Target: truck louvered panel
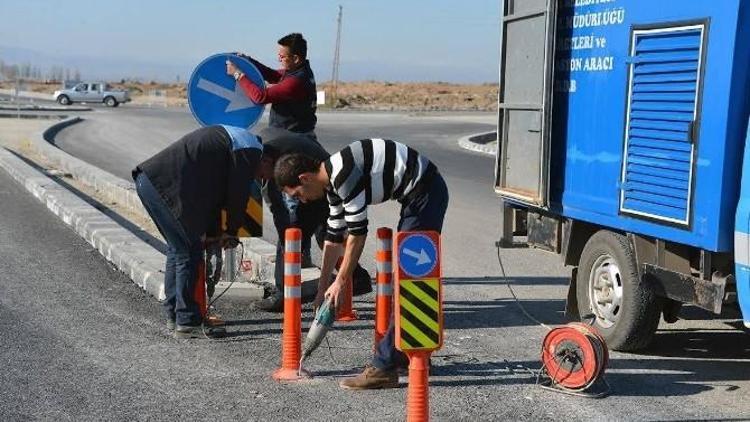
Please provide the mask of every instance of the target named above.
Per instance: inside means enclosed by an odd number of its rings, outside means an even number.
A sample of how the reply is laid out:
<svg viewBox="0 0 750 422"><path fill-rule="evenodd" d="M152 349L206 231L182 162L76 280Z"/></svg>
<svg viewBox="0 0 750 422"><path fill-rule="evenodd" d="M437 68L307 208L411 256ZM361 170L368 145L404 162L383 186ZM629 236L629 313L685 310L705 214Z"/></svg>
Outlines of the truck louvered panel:
<svg viewBox="0 0 750 422"><path fill-rule="evenodd" d="M691 133L696 109L700 70L703 26L692 26L657 30L634 31L630 68L627 127L626 133L620 207L623 212L671 222L685 224L689 223L694 146Z"/></svg>

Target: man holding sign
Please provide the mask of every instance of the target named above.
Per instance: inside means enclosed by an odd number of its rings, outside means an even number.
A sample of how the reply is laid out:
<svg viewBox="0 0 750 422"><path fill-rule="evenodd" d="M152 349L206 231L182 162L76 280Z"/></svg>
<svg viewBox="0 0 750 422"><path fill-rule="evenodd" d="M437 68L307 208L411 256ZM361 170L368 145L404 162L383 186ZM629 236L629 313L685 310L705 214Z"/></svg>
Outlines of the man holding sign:
<svg viewBox="0 0 750 422"><path fill-rule="evenodd" d="M364 247L367 231L367 206L395 199L402 205L397 231L441 231L448 202L448 189L436 166L425 157L402 143L381 139L365 139L353 143L324 161L300 154L285 155L277 161L274 174L277 184L289 195L303 202L312 201L327 196L330 209L317 301L318 305L326 296L337 302L351 277ZM343 380L340 384L343 388L356 389L394 388L398 386L397 362L403 357L395 348L394 320L392 316L389 330L379 343L371 362L360 375ZM343 261L335 281L329 286L328 281L338 257L341 253L343 237L347 231L349 236L343 255Z"/></svg>
<svg viewBox="0 0 750 422"><path fill-rule="evenodd" d="M227 74L233 76L246 95L256 104L271 104L271 110L269 118L269 126L288 130L297 133L305 134L315 141L315 134L317 98L316 85L314 75L307 58L307 42L300 33L291 33L278 40L278 59L281 66L279 70L272 69L247 55L237 54L241 57L248 59L261 73L265 81L273 85L266 88L259 86L245 76L231 59L227 60Z"/></svg>

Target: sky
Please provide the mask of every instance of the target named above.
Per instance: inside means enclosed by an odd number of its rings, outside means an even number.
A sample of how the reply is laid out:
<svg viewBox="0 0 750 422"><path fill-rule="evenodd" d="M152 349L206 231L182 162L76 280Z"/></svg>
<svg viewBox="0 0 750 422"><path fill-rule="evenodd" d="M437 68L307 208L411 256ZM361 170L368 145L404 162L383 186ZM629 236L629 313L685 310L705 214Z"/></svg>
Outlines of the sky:
<svg viewBox="0 0 750 422"><path fill-rule="evenodd" d="M43 67L56 63L79 68L83 78L105 77L109 78L134 77L173 81L178 75L183 81L203 58L220 52L241 51L272 67L277 67L276 40L289 32L301 32L308 41L308 56L319 83L330 80L336 36L336 19L339 5L343 6L342 32L339 75L341 80L436 81L467 83L498 82L499 0L321 0L231 1L165 0L0 0L0 59L9 62L28 61Z"/></svg>

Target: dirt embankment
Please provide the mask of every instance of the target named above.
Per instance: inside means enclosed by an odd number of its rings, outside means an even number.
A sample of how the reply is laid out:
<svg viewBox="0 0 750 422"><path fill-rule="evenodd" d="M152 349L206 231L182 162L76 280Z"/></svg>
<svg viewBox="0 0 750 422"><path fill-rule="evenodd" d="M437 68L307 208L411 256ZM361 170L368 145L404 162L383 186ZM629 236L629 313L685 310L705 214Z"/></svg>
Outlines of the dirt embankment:
<svg viewBox="0 0 750 422"><path fill-rule="evenodd" d="M355 110L452 111L494 111L497 107L498 84L457 84L440 82L430 83L403 83L366 81L338 83L335 95L330 83L318 84L318 89L326 92L326 107ZM186 84L147 83L122 81L109 83L112 88L128 90L134 103L143 103L181 106L186 104ZM22 89L36 92L52 94L61 85L26 82ZM0 88L13 89L14 83L0 83Z"/></svg>

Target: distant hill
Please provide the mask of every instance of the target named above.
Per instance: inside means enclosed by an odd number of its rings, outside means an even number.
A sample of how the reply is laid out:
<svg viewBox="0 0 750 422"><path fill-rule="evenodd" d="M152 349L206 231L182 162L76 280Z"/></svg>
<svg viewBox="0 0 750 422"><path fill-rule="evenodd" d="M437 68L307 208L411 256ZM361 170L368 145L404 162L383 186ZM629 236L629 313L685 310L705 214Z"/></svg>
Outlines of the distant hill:
<svg viewBox="0 0 750 422"><path fill-rule="evenodd" d="M147 81L153 80L174 82L179 75L181 82L188 78L194 63L169 64L143 61L135 61L127 59L105 58L73 55L69 56L44 54L37 51L0 45L0 59L7 64L19 64L28 63L42 69L42 74L46 75L52 67L59 66L71 69L79 69L82 79L118 80L132 78Z"/></svg>
<svg viewBox="0 0 750 422"><path fill-rule="evenodd" d="M17 64L28 63L41 69L43 74L47 73L52 66L59 66L79 70L83 79L117 80L126 79L135 79L143 81L175 82L178 76L182 82L187 80L199 61L187 59L178 63L164 63L153 61L74 55L47 54L28 49L4 46L0 45L0 59L6 63ZM487 68L479 68L472 63L450 63L439 65L427 65L418 63L403 63L342 60L340 67L341 81L366 81L371 80L401 82L436 82L441 81L455 83L497 83L499 70L495 67ZM310 57L318 84L330 80L331 70L331 58ZM278 64L275 59L264 63L273 68Z"/></svg>

